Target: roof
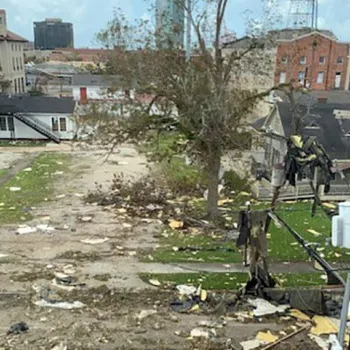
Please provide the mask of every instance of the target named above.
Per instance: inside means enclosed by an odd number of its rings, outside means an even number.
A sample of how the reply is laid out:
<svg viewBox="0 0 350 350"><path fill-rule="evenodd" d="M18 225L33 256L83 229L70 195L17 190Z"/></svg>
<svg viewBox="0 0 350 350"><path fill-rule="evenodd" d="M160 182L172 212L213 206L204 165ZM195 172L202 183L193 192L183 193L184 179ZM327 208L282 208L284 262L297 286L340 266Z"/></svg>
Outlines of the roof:
<svg viewBox="0 0 350 350"><path fill-rule="evenodd" d="M69 114L73 114L75 107L75 101L71 98L61 98L45 96L39 96L19 95L10 97L8 96L0 95L0 114L11 113L48 113Z"/></svg>
<svg viewBox="0 0 350 350"><path fill-rule="evenodd" d="M234 48L238 49L251 47L252 43L268 43L272 44L277 41L286 41L293 40L306 35L313 34L320 34L329 37L330 39L337 40L337 37L331 31L327 30L315 30L310 28L296 29L290 29L286 28L288 29L283 29L279 30L269 31L266 36L260 37L255 38L250 36L245 36L235 41L225 44L223 48Z"/></svg>
<svg viewBox="0 0 350 350"><path fill-rule="evenodd" d="M20 42L24 42L22 43L28 42L28 40L10 31L7 31L7 35L5 36L0 36L0 41L7 41Z"/></svg>
<svg viewBox="0 0 350 350"><path fill-rule="evenodd" d="M73 76L72 83L73 86L93 86L106 87L110 87L113 83L117 82L115 81L120 82L120 78L116 76L99 75L87 74L78 74Z"/></svg>
<svg viewBox="0 0 350 350"><path fill-rule="evenodd" d="M312 91L308 93L313 97L315 103L320 98L326 98L327 100L327 104L350 104L350 91L347 91L336 90L332 91ZM301 92L295 91L295 97L298 101L298 103L302 103L302 96L306 96L305 101L305 102L309 103L309 99L308 95L302 94ZM279 90L275 90L274 93L284 101L287 102L290 101L284 92Z"/></svg>
<svg viewBox="0 0 350 350"><path fill-rule="evenodd" d="M318 140L325 149L331 156L342 159L350 157L350 140L344 135L350 131L350 123L346 119L343 124L343 131L339 122L333 114L335 109L346 110L350 111L350 103L348 104L316 104L311 110L311 115L305 119L305 124L302 133L306 136L316 136ZM277 106L281 120L285 136L290 136L292 132L292 114L290 104L285 102L278 102ZM315 123L319 128L307 128L311 123ZM306 107L300 105L301 112L306 114Z"/></svg>
<svg viewBox="0 0 350 350"><path fill-rule="evenodd" d="M253 122L251 125L254 129L259 130L261 129L265 122L267 118L268 117L265 117L261 118Z"/></svg>

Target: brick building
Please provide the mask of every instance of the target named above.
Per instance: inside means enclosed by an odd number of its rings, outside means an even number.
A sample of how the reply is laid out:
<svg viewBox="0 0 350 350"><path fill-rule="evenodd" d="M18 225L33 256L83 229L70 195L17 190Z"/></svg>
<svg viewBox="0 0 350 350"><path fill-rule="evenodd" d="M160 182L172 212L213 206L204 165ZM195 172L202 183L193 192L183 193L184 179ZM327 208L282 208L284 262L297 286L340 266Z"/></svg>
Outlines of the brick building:
<svg viewBox="0 0 350 350"><path fill-rule="evenodd" d="M349 90L349 77L350 73L349 64L349 52L350 44L338 42L336 37L330 32L314 31L289 39L281 39L277 40L277 50L275 76L275 84L287 82L293 80L314 90L331 90L335 89L342 90Z"/></svg>

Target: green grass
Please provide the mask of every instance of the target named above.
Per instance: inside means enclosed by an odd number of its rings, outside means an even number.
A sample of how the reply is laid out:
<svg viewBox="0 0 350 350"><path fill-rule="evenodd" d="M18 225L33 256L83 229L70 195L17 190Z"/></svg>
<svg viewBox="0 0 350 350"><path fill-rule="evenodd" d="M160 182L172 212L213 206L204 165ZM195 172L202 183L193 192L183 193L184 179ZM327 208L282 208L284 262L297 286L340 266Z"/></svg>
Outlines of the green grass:
<svg viewBox="0 0 350 350"><path fill-rule="evenodd" d="M210 290L236 290L241 288L249 279L249 273L177 273L175 274L139 274L140 278L146 282L152 279L157 280L165 287L178 285L180 284L184 284L196 286L202 285L202 288ZM320 273L288 273L286 274L273 274L273 276L280 287L314 287L326 285L325 279L321 278L324 274Z"/></svg>
<svg viewBox="0 0 350 350"><path fill-rule="evenodd" d="M168 238L161 238L160 243L160 248L153 252L152 256L154 261L163 262L209 262L232 263L242 261L241 255L239 251L231 252L226 252L218 250L214 252L202 251L207 247L235 248L235 241L225 242L222 236L209 233L194 234L178 231L170 231ZM346 249L335 248L327 244L326 240L330 237L331 227L331 222L319 208L316 215L313 219L311 216L311 202L298 202L294 204L280 204L277 210L278 214L307 241L312 242L319 243L319 252L328 262L350 262L350 250ZM295 240L292 235L283 228L277 228L273 222L269 229L270 237L268 240L269 257L271 262L283 262L287 261L296 262L309 260L308 256ZM194 246L203 248L196 252L173 251L173 246L178 247ZM237 213L231 215L227 213L223 215L231 219L228 223L237 222ZM256 203L253 208L258 208L267 207L269 203ZM238 211L243 201L235 203L233 210ZM307 230L312 229L320 233L320 236L316 236Z"/></svg>
<svg viewBox="0 0 350 350"><path fill-rule="evenodd" d="M36 141L32 140L14 141L6 141L2 140L4 141L0 141L0 148L3 147L37 147L44 146L49 142L45 141Z"/></svg>
<svg viewBox="0 0 350 350"><path fill-rule="evenodd" d="M9 171L9 169L0 169L0 178L7 175Z"/></svg>
<svg viewBox="0 0 350 350"><path fill-rule="evenodd" d="M30 211L31 207L39 205L43 201L51 199L54 191L54 183L58 176L53 174L57 171L63 171L67 170L69 163L69 156L64 154L52 153L45 153L38 156L31 165L32 171L27 172L23 171L19 173L0 188L0 222L4 224L27 221L32 218ZM18 187L22 190L14 192L10 191L9 187Z"/></svg>

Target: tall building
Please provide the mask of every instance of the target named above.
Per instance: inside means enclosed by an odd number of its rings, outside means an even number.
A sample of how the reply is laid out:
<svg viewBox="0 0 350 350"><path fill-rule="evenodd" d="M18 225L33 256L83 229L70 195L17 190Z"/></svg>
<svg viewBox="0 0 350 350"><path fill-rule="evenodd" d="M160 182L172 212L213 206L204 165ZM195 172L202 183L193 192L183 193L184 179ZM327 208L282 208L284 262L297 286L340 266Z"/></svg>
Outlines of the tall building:
<svg viewBox="0 0 350 350"><path fill-rule="evenodd" d="M156 44L158 48L167 48L171 47L182 48L184 47L184 38L185 16L185 11L183 7L179 4L179 0L156 0Z"/></svg>
<svg viewBox="0 0 350 350"><path fill-rule="evenodd" d="M25 92L25 79L24 56L23 48L27 41L27 40L8 30L7 25L6 13L5 10L0 9L0 92L4 92L13 94L16 93L21 93Z"/></svg>
<svg viewBox="0 0 350 350"><path fill-rule="evenodd" d="M60 19L56 18L51 18L41 22L34 22L34 46L36 50L53 50L57 48L66 48L70 47L73 48L74 46L73 23L64 22Z"/></svg>

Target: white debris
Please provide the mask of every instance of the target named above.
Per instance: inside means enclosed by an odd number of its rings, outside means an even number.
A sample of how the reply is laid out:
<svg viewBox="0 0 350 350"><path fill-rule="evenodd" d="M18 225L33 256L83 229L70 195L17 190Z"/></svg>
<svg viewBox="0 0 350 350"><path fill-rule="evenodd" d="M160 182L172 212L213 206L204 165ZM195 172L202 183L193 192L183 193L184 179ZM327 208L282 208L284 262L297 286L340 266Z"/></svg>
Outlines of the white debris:
<svg viewBox="0 0 350 350"><path fill-rule="evenodd" d="M57 171L53 174L56 175L62 175L63 173L63 171Z"/></svg>
<svg viewBox="0 0 350 350"><path fill-rule="evenodd" d="M263 299L249 299L248 302L253 306L257 308L253 310L254 315L258 317L266 315L269 315L277 313L282 313L286 311L286 309L290 308L290 305L283 305L275 306L267 301Z"/></svg>
<svg viewBox="0 0 350 350"><path fill-rule="evenodd" d="M79 197L77 198L84 197L84 194L79 193L75 193L74 196Z"/></svg>
<svg viewBox="0 0 350 350"><path fill-rule="evenodd" d="M329 348L329 342L325 340L320 337L309 333L308 335L310 339L314 341L320 348L324 350L328 350Z"/></svg>
<svg viewBox="0 0 350 350"><path fill-rule="evenodd" d="M22 235L29 234L37 232L37 229L34 227L32 227L27 225L23 225L19 227L16 232L17 234Z"/></svg>
<svg viewBox="0 0 350 350"><path fill-rule="evenodd" d="M0 207L4 207L5 205L6 204L2 202L1 204L0 202Z"/></svg>
<svg viewBox="0 0 350 350"><path fill-rule="evenodd" d="M151 309L149 310L143 310L135 317L139 320L141 320L152 315L156 314L158 312L155 310Z"/></svg>
<svg viewBox="0 0 350 350"><path fill-rule="evenodd" d="M46 233L52 232L55 231L55 228L46 224L40 224L42 225L37 225L36 228L40 231Z"/></svg>
<svg viewBox="0 0 350 350"><path fill-rule="evenodd" d="M26 168L22 171L27 172L31 172L32 170L32 168L28 167L30 168Z"/></svg>
<svg viewBox="0 0 350 350"><path fill-rule="evenodd" d="M258 339L252 339L254 340L250 340L242 342L239 344L242 346L243 350L252 350L257 348L261 346L259 345L262 345L261 341Z"/></svg>
<svg viewBox="0 0 350 350"><path fill-rule="evenodd" d="M101 244L106 242L110 239L108 238L102 238L104 239L100 238L102 239L89 239L81 240L80 242L87 244L95 245L96 244Z"/></svg>
<svg viewBox="0 0 350 350"><path fill-rule="evenodd" d="M93 218L90 216L85 216L81 218L81 221L84 222L91 222Z"/></svg>
<svg viewBox="0 0 350 350"><path fill-rule="evenodd" d="M55 277L52 281L52 283L55 287L71 292L69 291L73 291L75 288L75 286L70 286L57 283L57 281Z"/></svg>
<svg viewBox="0 0 350 350"><path fill-rule="evenodd" d="M4 258L9 256L10 255L0 253L0 258Z"/></svg>
<svg viewBox="0 0 350 350"><path fill-rule="evenodd" d="M45 300L41 299L42 300L36 301L33 303L38 306L43 307L57 308L70 310L73 309L82 308L86 306L86 305L78 301L70 302L49 302Z"/></svg>
<svg viewBox="0 0 350 350"><path fill-rule="evenodd" d="M61 343L57 345L52 348L51 350L67 350L67 345L63 344L65 343Z"/></svg>
<svg viewBox="0 0 350 350"><path fill-rule="evenodd" d="M122 224L124 228L131 228L132 226L133 225L126 223L124 223Z"/></svg>
<svg viewBox="0 0 350 350"><path fill-rule="evenodd" d="M118 161L118 165L128 165L129 163L125 161Z"/></svg>
<svg viewBox="0 0 350 350"><path fill-rule="evenodd" d="M60 199L65 198L65 195L63 194L59 195L58 196L57 194L56 199Z"/></svg>
<svg viewBox="0 0 350 350"><path fill-rule="evenodd" d="M208 339L210 335L210 334L208 330L204 330L199 328L194 328L196 329L192 329L190 335L191 337L196 338L194 337L199 337Z"/></svg>
<svg viewBox="0 0 350 350"><path fill-rule="evenodd" d="M149 282L151 285L156 286L161 286L161 284L158 280L154 279L150 279Z"/></svg>
<svg viewBox="0 0 350 350"><path fill-rule="evenodd" d="M190 296L195 294L197 290L197 288L193 286L183 285L179 285L175 288L181 293L179 294Z"/></svg>
<svg viewBox="0 0 350 350"><path fill-rule="evenodd" d="M13 192L19 191L22 189L19 187L10 187L9 190Z"/></svg>

